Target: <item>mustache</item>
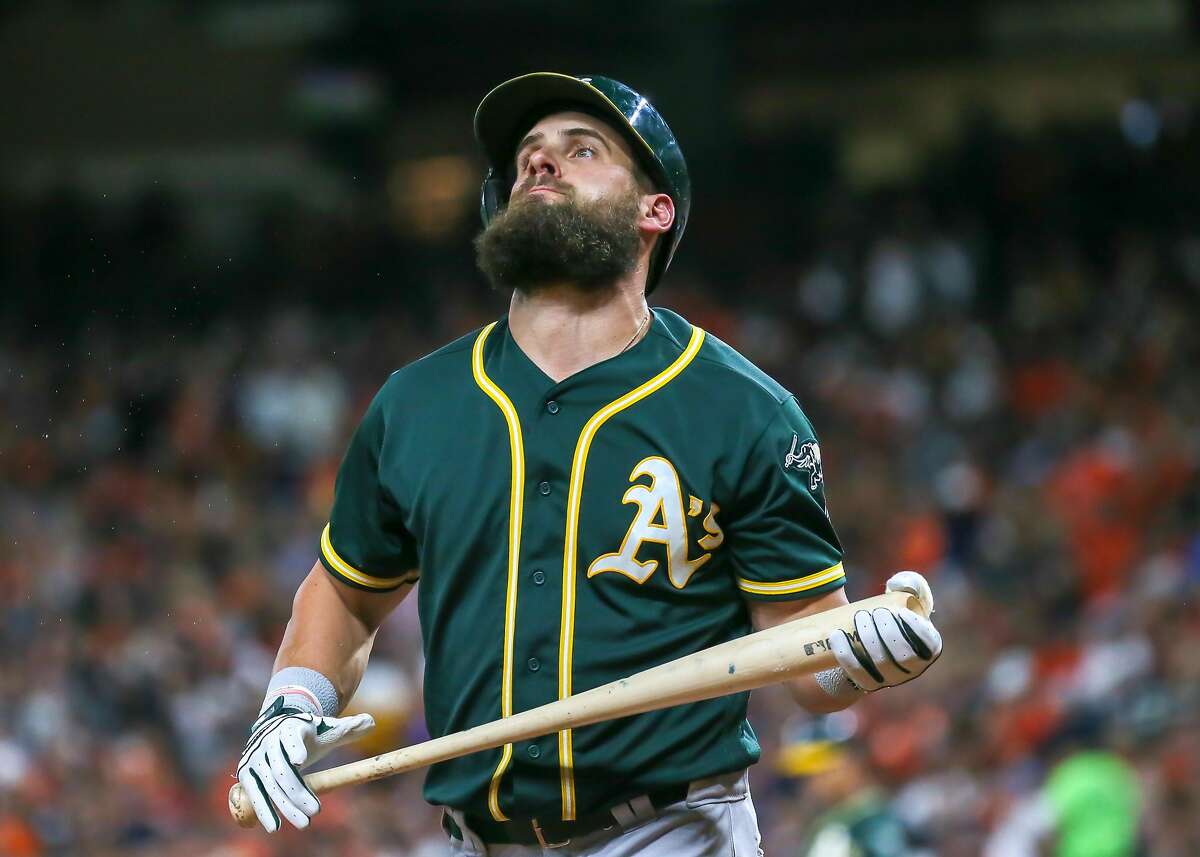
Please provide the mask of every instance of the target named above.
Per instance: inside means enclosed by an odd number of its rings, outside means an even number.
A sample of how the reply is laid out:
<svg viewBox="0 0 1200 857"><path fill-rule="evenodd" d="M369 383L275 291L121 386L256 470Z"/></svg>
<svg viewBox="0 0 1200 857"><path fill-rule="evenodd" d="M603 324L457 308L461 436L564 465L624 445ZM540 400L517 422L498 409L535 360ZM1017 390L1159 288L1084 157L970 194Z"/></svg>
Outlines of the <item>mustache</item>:
<svg viewBox="0 0 1200 857"><path fill-rule="evenodd" d="M512 195L512 197L527 195L532 189L540 187L545 187L564 194L570 196L572 192L570 186L550 176L541 176L539 177L532 177L521 182L517 189Z"/></svg>

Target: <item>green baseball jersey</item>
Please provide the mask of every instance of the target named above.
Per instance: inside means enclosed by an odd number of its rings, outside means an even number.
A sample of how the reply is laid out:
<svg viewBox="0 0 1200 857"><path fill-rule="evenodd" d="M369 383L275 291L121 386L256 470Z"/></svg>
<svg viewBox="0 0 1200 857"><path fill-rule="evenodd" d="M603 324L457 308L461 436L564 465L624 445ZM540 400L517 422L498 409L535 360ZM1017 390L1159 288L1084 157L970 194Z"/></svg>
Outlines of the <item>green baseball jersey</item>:
<svg viewBox="0 0 1200 857"><path fill-rule="evenodd" d="M668 310L656 309L648 334L631 349L555 383L518 348L504 318L396 371L375 396L355 432L338 473L330 522L321 536L321 560L330 573L351 586L384 592L419 578L418 603L426 661L424 693L428 729L437 737L539 706L746 634L752 630L745 600L810 598L844 585L840 545L826 511L820 455L812 427L791 395L731 348ZM504 820L529 817L573 819L648 791L740 768L757 760L760 746L746 718L747 692L585 727L433 765L424 792L428 801Z"/></svg>

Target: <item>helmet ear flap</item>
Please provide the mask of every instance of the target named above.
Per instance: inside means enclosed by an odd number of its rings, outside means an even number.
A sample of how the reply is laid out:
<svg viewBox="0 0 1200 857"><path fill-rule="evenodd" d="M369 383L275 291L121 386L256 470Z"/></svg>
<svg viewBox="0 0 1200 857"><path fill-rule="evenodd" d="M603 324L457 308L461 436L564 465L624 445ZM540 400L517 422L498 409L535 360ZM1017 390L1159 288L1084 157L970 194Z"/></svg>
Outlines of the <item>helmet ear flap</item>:
<svg viewBox="0 0 1200 857"><path fill-rule="evenodd" d="M481 191L481 217L485 226L490 223L491 219L503 209L507 203L511 188L506 183L502 175L497 175L494 168L489 170L482 184Z"/></svg>

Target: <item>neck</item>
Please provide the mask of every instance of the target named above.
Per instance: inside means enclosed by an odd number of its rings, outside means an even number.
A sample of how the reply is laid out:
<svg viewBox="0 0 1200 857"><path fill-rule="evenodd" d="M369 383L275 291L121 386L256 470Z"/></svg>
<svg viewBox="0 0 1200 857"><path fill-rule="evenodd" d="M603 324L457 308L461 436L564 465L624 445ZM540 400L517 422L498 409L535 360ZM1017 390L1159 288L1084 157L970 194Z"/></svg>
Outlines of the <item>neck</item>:
<svg viewBox="0 0 1200 857"><path fill-rule="evenodd" d="M509 323L512 336L524 353L548 376L556 382L620 353L632 344L630 339L643 337L650 324L645 323L649 309L641 289L619 284L614 288L597 292L580 290L569 285L543 287L531 295L515 290L510 307Z"/></svg>

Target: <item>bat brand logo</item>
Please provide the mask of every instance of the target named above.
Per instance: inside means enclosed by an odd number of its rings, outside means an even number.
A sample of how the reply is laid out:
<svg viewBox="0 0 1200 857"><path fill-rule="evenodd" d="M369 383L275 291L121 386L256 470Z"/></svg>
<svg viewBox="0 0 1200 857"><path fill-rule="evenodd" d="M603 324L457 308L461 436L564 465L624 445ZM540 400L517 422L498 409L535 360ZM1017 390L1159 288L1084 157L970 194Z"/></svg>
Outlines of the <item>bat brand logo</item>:
<svg viewBox="0 0 1200 857"><path fill-rule="evenodd" d="M819 445L814 441L799 442L799 436L794 433L790 450L785 454L784 469L794 468L808 475L810 490L815 491L823 482L823 475Z"/></svg>
<svg viewBox="0 0 1200 857"><path fill-rule="evenodd" d="M831 646L827 638L820 638L822 639L804 643L803 648L806 655L810 656L817 653L831 651Z"/></svg>

